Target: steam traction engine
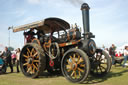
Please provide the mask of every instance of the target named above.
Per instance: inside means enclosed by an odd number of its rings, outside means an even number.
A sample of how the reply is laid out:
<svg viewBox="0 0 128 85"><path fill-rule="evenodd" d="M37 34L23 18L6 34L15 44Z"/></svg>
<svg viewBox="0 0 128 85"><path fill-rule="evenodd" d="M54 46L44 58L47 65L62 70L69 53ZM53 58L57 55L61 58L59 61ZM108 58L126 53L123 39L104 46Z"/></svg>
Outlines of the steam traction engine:
<svg viewBox="0 0 128 85"><path fill-rule="evenodd" d="M50 73L53 74L62 73L66 79L67 79L72 82L79 83L81 83L85 81L89 74L90 73L95 76L103 76L107 74L110 70L111 66L111 62L109 56L104 50L100 49L97 48L95 43L93 39L92 38L96 37L90 32L89 23L89 8L88 4L84 3L81 7L83 19L83 29L84 33L81 37L81 33L77 27L70 29L70 25L65 21L61 19L57 18L48 18L42 21L39 21L24 25L17 27L14 28L13 31L16 32L29 29L33 29L37 30L37 36L32 39L30 43L26 43L22 49L20 56L20 66L22 71L24 75L28 77L35 78L37 77L46 70Z"/></svg>

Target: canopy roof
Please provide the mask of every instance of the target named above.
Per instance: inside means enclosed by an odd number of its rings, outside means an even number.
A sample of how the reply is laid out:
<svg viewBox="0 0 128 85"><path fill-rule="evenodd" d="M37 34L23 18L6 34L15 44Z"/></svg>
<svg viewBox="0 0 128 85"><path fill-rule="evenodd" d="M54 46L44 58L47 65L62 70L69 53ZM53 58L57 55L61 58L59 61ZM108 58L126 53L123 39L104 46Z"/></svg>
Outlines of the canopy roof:
<svg viewBox="0 0 128 85"><path fill-rule="evenodd" d="M17 32L22 31L29 29L33 29L34 28L35 29L44 31L44 33L49 33L57 31L60 31L65 29L65 30L70 28L70 27L69 23L59 18L47 18L43 20L42 20L27 24L19 26L13 28L13 32Z"/></svg>

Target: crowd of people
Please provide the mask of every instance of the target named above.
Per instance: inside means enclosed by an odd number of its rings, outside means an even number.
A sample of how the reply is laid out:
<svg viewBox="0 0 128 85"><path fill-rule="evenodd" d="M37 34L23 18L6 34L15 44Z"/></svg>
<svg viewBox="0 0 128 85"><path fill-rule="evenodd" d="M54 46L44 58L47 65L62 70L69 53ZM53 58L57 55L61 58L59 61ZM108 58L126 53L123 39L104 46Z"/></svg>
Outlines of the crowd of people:
<svg viewBox="0 0 128 85"><path fill-rule="evenodd" d="M119 51L119 52L116 51L116 46L113 43L112 46L110 48L106 48L104 49L109 54L112 60L112 65L115 65L116 59L118 59L118 60L120 59L121 61L123 57L123 63L122 63L122 67L126 67L127 59L128 59L128 46L125 46L123 52L121 52ZM122 58L119 57L122 57ZM119 58L119 59L118 59Z"/></svg>
<svg viewBox="0 0 128 85"><path fill-rule="evenodd" d="M17 73L21 72L19 70L19 64L20 52L20 48L16 49L15 52L16 53L12 53L8 48L9 47L5 47L5 50L1 53L0 58L0 73L6 73L8 65L10 67L11 71L12 74L14 72L13 68L15 65L17 69Z"/></svg>

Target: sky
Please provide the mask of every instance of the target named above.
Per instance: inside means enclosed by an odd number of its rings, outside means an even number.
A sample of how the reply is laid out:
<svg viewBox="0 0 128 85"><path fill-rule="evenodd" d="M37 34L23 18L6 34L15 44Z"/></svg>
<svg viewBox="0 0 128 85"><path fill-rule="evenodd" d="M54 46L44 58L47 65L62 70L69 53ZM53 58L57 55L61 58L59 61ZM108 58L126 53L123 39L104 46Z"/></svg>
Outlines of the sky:
<svg viewBox="0 0 128 85"><path fill-rule="evenodd" d="M13 27L22 25L30 23L35 21L42 20L49 17L57 17L65 20L71 24L73 24L77 23L77 25L83 28L82 16L80 8L81 4L84 2L88 3L91 9L90 10L90 30L95 36L94 40L95 40L97 47L102 47L100 46L104 45L107 47L114 43L116 46L120 46L124 44L124 43L128 43L128 37L127 39L128 33L128 10L127 12L128 6L128 0L7 0L9 1L4 0L0 0L0 46L0 50L3 50L4 46L8 46L9 42L9 32L8 28L9 26L13 26ZM10 31L10 45L15 48L21 47L24 45L24 41L23 32L21 32L13 33L11 29Z"/></svg>

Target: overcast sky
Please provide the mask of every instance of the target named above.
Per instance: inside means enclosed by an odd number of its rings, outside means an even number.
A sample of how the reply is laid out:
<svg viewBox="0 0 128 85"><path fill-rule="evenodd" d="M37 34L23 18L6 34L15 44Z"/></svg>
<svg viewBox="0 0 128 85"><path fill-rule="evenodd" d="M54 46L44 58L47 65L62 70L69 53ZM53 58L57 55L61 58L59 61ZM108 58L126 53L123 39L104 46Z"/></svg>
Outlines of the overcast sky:
<svg viewBox="0 0 128 85"><path fill-rule="evenodd" d="M80 27L83 27L82 21L82 17L80 8L80 4L83 2L84 2L88 3L91 9L90 10L90 29L92 33L96 36L94 40L96 41L97 46L101 46L100 47L104 44L107 47L111 45L113 43L118 46L120 46L128 42L128 0L0 0L0 46L0 51L4 46L8 46L8 34L9 34L8 30L7 30L9 26L17 26L25 24L44 19L50 17L57 17L61 18L65 20L71 24L77 23ZM22 47L24 41L23 32L13 33L11 29L10 31L11 37L11 46L16 47L14 48L21 47Z"/></svg>

